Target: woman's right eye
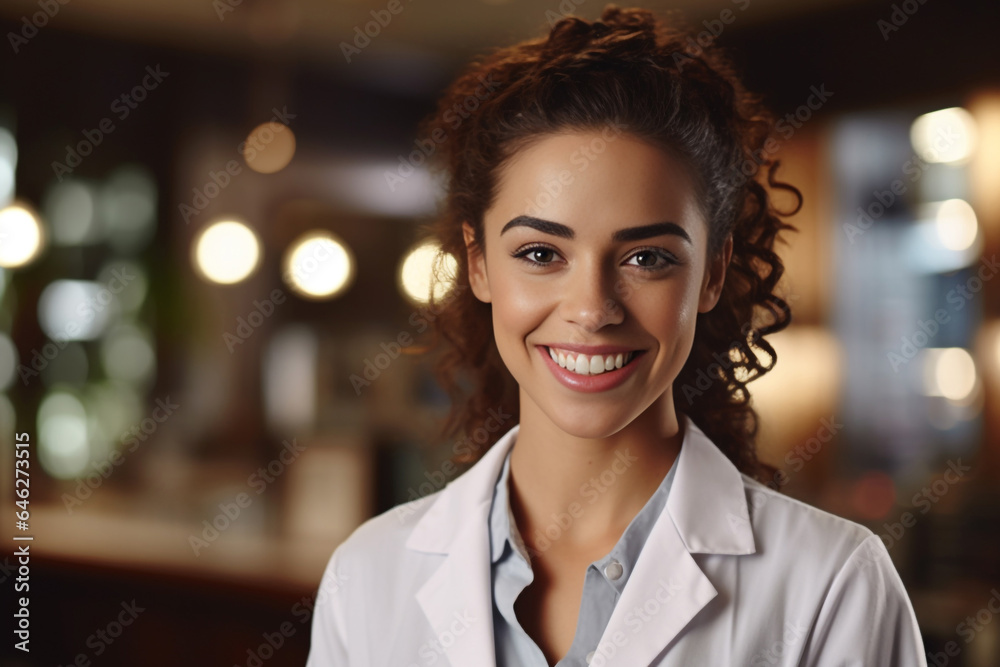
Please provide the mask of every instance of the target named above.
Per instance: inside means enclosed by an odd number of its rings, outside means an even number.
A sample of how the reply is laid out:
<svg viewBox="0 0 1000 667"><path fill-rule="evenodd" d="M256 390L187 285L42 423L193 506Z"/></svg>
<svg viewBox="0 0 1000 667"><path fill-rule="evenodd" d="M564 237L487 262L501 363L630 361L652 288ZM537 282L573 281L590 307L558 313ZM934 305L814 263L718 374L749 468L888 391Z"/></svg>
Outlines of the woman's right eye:
<svg viewBox="0 0 1000 667"><path fill-rule="evenodd" d="M534 266L546 266L551 262L552 256L556 254L554 250L548 247L535 245L520 249L516 251L512 254L513 257L522 259L530 264Z"/></svg>

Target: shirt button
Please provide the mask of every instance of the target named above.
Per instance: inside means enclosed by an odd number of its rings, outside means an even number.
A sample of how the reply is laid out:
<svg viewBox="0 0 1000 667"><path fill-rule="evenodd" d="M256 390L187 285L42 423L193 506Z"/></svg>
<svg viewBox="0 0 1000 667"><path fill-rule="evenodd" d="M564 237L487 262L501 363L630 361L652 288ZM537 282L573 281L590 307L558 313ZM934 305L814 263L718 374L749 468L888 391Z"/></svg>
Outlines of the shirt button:
<svg viewBox="0 0 1000 667"><path fill-rule="evenodd" d="M586 656L586 660L587 664L590 664L595 654L595 651L590 651Z"/></svg>
<svg viewBox="0 0 1000 667"><path fill-rule="evenodd" d="M612 581L619 579L623 573L623 567L617 560L613 560L604 568L604 574Z"/></svg>

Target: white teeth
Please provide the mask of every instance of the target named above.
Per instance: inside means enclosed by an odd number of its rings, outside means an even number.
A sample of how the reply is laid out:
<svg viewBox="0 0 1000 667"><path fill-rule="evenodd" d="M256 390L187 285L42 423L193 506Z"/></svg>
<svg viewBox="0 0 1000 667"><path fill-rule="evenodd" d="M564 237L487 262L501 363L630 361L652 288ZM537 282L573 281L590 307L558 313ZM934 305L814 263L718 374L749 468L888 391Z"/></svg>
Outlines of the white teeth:
<svg viewBox="0 0 1000 667"><path fill-rule="evenodd" d="M561 350L557 352L552 348L548 348L550 357L562 367L581 375L595 375L610 371L624 366L635 356L635 352L621 353L606 356L596 355L568 354Z"/></svg>

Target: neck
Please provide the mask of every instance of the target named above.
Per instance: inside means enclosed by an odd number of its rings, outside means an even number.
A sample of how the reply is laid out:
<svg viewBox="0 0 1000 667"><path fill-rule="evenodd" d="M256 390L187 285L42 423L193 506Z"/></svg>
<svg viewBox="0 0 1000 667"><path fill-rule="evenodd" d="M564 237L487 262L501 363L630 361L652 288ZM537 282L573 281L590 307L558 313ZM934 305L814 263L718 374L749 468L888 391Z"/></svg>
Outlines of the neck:
<svg viewBox="0 0 1000 667"><path fill-rule="evenodd" d="M679 453L684 434L673 407L672 391L668 389L661 398L620 431L603 438L582 438L567 433L554 423L522 392L519 433L510 455L510 500L517 526L527 546L535 554L572 552L582 550L609 551L662 481Z"/></svg>

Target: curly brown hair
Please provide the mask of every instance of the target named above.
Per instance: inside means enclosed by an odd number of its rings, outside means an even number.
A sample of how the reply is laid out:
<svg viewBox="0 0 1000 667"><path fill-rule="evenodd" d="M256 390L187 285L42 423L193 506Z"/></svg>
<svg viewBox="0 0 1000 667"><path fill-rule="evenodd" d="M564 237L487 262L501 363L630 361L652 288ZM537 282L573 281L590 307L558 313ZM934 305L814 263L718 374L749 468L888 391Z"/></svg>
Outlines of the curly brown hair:
<svg viewBox="0 0 1000 667"><path fill-rule="evenodd" d="M701 46L679 16L661 22L651 11L606 5L599 20L591 22L572 16L557 21L548 36L497 49L468 65L442 94L434 111L419 123L420 142L435 148L426 165L444 176L446 193L441 214L423 228L458 265L448 276L439 261L433 281L446 283L449 289L433 296L429 307L434 313L431 348L438 352L433 373L451 399L451 410L442 426L442 437L452 440L477 434L475 446L455 449L454 463L474 463L508 428L489 427L498 409L519 419L518 386L502 360L493 337L491 304L480 302L469 288L468 262L461 223L472 225L479 248L485 248L483 217L497 195L498 172L517 151L536 139L559 131L600 129L612 123L625 126L629 134L676 155L692 170L702 211L708 223L708 254L716 256L731 233L734 247L723 290L714 310L698 314L693 348L673 387L675 409L690 416L740 471L765 483L774 479L776 469L756 458L757 417L745 385L773 368L777 355L763 336L783 329L792 321L789 305L774 292L785 267L772 248L781 229L797 229L778 218L796 213L803 203L799 189L773 179L779 161L769 159L774 121L759 97L744 90L727 55L716 45ZM761 166L767 167L767 185L792 192L798 204L786 214L776 211L765 187L755 179ZM763 351L770 363L765 366L751 347Z"/></svg>

